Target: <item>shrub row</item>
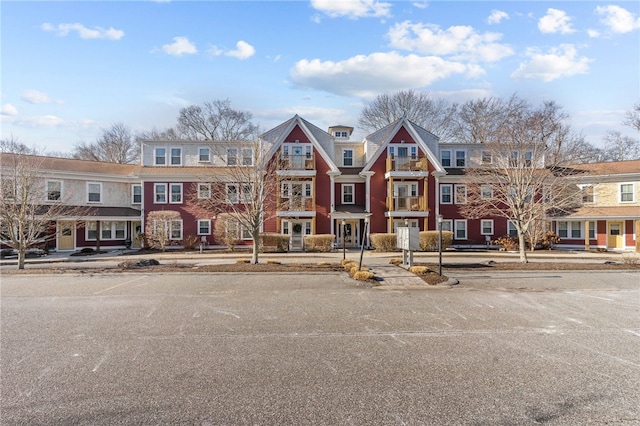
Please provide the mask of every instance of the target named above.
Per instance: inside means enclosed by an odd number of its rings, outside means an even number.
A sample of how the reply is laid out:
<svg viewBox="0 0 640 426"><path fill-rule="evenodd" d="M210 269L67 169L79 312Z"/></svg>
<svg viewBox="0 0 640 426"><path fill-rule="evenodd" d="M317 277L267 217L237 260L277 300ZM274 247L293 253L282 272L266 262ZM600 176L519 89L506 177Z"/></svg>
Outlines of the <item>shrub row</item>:
<svg viewBox="0 0 640 426"><path fill-rule="evenodd" d="M329 252L333 249L333 245L335 236L331 234L320 234L316 235L304 236L304 245L305 251L310 252Z"/></svg>
<svg viewBox="0 0 640 426"><path fill-rule="evenodd" d="M375 250L386 252L399 250L397 248L397 237L395 233L379 233L375 234L371 234L370 237L371 243ZM437 251L438 247L439 231L423 231L419 233L419 243L421 251ZM450 231L442 231L442 249L446 249L451 245L453 233Z"/></svg>
<svg viewBox="0 0 640 426"><path fill-rule="evenodd" d="M262 233L260 235L259 246L261 251L264 251L265 249L269 249L269 251L282 252L287 252L289 248L289 236L285 234L273 233Z"/></svg>

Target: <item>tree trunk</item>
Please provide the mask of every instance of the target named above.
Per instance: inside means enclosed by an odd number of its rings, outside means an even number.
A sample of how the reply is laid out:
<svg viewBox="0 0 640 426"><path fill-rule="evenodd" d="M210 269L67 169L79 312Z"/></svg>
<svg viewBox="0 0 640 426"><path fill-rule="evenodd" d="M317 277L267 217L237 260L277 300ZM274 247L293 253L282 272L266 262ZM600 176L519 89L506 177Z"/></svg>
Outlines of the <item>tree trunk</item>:
<svg viewBox="0 0 640 426"><path fill-rule="evenodd" d="M22 247L21 246L18 250L18 269L21 270L25 269L25 262L26 252L26 248Z"/></svg>
<svg viewBox="0 0 640 426"><path fill-rule="evenodd" d="M254 264L258 264L259 241L259 237L257 234L255 235L254 235L252 243L253 247L251 263Z"/></svg>
<svg viewBox="0 0 640 426"><path fill-rule="evenodd" d="M525 237L523 232L518 232L519 248L520 259L521 263L528 263L526 246L525 241Z"/></svg>

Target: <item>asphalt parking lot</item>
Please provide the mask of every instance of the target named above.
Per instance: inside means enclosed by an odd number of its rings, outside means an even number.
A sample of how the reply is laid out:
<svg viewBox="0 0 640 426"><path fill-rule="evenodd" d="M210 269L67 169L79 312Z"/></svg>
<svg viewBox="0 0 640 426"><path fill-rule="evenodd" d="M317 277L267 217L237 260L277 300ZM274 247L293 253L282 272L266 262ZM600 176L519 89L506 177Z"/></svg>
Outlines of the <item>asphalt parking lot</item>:
<svg viewBox="0 0 640 426"><path fill-rule="evenodd" d="M343 273L302 275L214 274L122 274L2 275L0 304L1 421L3 425L42 424L332 424L609 424L640 424L640 272L576 272L477 274L472 271L459 274L460 285L449 288L410 290L360 287Z"/></svg>

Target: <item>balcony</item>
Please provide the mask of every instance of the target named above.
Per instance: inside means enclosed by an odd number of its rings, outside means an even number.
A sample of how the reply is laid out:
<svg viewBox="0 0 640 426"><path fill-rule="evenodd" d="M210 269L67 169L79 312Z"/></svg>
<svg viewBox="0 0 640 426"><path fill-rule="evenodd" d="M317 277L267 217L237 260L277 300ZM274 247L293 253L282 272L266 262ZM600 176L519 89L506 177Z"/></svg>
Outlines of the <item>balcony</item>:
<svg viewBox="0 0 640 426"><path fill-rule="evenodd" d="M278 211L293 212L298 212L302 211L306 212L313 211L315 212L315 206L312 197L294 197L292 198L281 198L278 207Z"/></svg>
<svg viewBox="0 0 640 426"><path fill-rule="evenodd" d="M279 170L292 170L296 171L303 170L315 170L315 159L313 155L281 155L279 165Z"/></svg>
<svg viewBox="0 0 640 426"><path fill-rule="evenodd" d="M395 197L387 197L386 201L387 203L387 211L412 212L427 212L425 196L416 197L402 196L397 196Z"/></svg>
<svg viewBox="0 0 640 426"><path fill-rule="evenodd" d="M397 156L393 157L389 156L386 161L386 172L428 172L428 161L426 157L404 156Z"/></svg>

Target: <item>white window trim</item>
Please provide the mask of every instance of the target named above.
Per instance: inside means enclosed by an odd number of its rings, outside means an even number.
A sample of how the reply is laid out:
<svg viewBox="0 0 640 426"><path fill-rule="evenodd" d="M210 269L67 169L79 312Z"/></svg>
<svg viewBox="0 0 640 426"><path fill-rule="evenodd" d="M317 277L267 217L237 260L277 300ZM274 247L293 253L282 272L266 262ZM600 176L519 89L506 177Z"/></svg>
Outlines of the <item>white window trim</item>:
<svg viewBox="0 0 640 426"><path fill-rule="evenodd" d="M439 193L440 197L440 204L444 204L448 205L453 204L454 198L453 185L451 184L441 184ZM450 201L447 202L443 201L443 193L442 188L444 188L445 187L449 187L450 189L450 194L449 192L450 197Z"/></svg>
<svg viewBox="0 0 640 426"><path fill-rule="evenodd" d="M618 201L621 203L626 204L631 203L635 203L636 199L635 192L635 183L631 182L624 182L619 184L618 189ZM628 201L622 201L622 194L623 196L622 187L624 185L631 185L631 195L632 199Z"/></svg>
<svg viewBox="0 0 640 426"><path fill-rule="evenodd" d="M493 164L493 156L491 151L487 150L481 150L480 159L480 163L482 164L486 164L490 165ZM485 154L488 154L489 159L490 160L485 162L484 160Z"/></svg>
<svg viewBox="0 0 640 426"><path fill-rule="evenodd" d="M480 188L480 193L481 199L493 199L494 197L493 190L493 186L491 185L482 185ZM484 197L485 192L483 191L488 188L489 196Z"/></svg>
<svg viewBox="0 0 640 426"><path fill-rule="evenodd" d="M199 147L198 150L198 162L201 163L210 163L211 161L211 149L208 147ZM207 154L207 158L206 160L202 160L201 157L201 150L206 150Z"/></svg>
<svg viewBox="0 0 640 426"><path fill-rule="evenodd" d="M168 150L169 164L169 165L175 167L182 166L183 163L182 158L183 157L182 152L182 148L180 147L172 147ZM174 158L172 150L179 150L180 153L179 158L179 163L177 164L173 164L173 158Z"/></svg>
<svg viewBox="0 0 640 426"><path fill-rule="evenodd" d="M480 222L480 227L481 235L494 235L494 220L492 219L482 219ZM490 223L491 226L490 227L491 229L489 233L485 232L484 230L485 226L483 225L486 223Z"/></svg>
<svg viewBox="0 0 640 426"><path fill-rule="evenodd" d="M86 183L87 195L87 203L96 204L104 203L103 202L103 184L100 182L88 182ZM98 185L99 187L99 194L100 200L98 201L90 201L89 198L90 191L89 190L90 185Z"/></svg>
<svg viewBox="0 0 640 426"><path fill-rule="evenodd" d="M465 219L455 219L454 222L454 228L453 239L456 240L467 240L468 238L468 233L467 220ZM460 226L459 225L461 224L464 223L464 237L462 238L458 238L458 230L462 230Z"/></svg>
<svg viewBox="0 0 640 426"><path fill-rule="evenodd" d="M341 187L342 200L342 204L355 204L355 184L342 184ZM347 195L345 191L346 188L351 188L351 194L352 201L350 202L345 201L345 195Z"/></svg>
<svg viewBox="0 0 640 426"><path fill-rule="evenodd" d="M511 235L510 232L512 228L515 233L515 235L513 236L517 237L518 231L514 221L510 219L507 219L507 225L506 229L507 231L507 235Z"/></svg>
<svg viewBox="0 0 640 426"><path fill-rule="evenodd" d="M102 233L105 228L104 227L105 222L111 223L111 238L103 238L101 234L100 241L113 241L124 240L128 238L128 232L127 225L126 221L101 221L101 225L100 232ZM96 231L97 236L97 221L93 220L94 221L87 221L85 225L85 241L97 241L97 238L90 238L89 235L90 230ZM116 223L120 223L124 224L124 237L116 237ZM93 227L89 226L93 223Z"/></svg>
<svg viewBox="0 0 640 426"><path fill-rule="evenodd" d="M225 197L227 202L231 204L238 204L240 201L240 189L239 184L233 183L229 183L225 185L225 191L226 196ZM230 199L229 196L229 188L234 186L236 190L235 195L236 193L236 199L234 200Z"/></svg>
<svg viewBox="0 0 640 426"><path fill-rule="evenodd" d="M342 166L345 167L353 167L354 165L354 150L349 148L344 148L342 151ZM349 165L345 164L345 159L346 159L348 158L351 160L351 164ZM346 157L346 153L349 152L351 153L351 157Z"/></svg>
<svg viewBox="0 0 640 426"><path fill-rule="evenodd" d="M239 165L239 151L237 147L228 147L226 150L226 165L231 167L235 167ZM229 164L229 159L235 157L235 164ZM230 151L232 151L235 150L235 156L230 156Z"/></svg>
<svg viewBox="0 0 640 426"><path fill-rule="evenodd" d="M467 150L465 149L455 149L454 152L454 158L452 158L453 163L454 161L454 166L451 167L459 168L463 168L467 167L467 162L468 164L467 157ZM464 153L464 158L463 156L464 164L465 165L459 166L458 163L458 158L457 154L460 152Z"/></svg>
<svg viewBox="0 0 640 426"><path fill-rule="evenodd" d="M465 184L455 184L454 187L454 203L460 205L467 204L467 185ZM461 201L463 202L459 202L458 197L458 190L460 189L464 189L464 200Z"/></svg>
<svg viewBox="0 0 640 426"><path fill-rule="evenodd" d="M250 148L241 148L239 153L240 159L240 165L248 167L253 166L254 162L254 153L252 149ZM245 156L246 151L250 151L250 156L248 157ZM245 159L249 157L249 163L245 165Z"/></svg>
<svg viewBox="0 0 640 426"><path fill-rule="evenodd" d="M451 153L452 155L452 150L450 149L440 150L440 161L442 166L450 168L453 167L452 164L453 159L452 158ZM445 152L448 152L449 154L449 165L446 165L442 164L443 156L441 155Z"/></svg>
<svg viewBox="0 0 640 426"><path fill-rule="evenodd" d="M64 184L62 180L56 179L47 179L45 183L45 198L46 202L53 203L58 203L62 201L63 192ZM59 198L57 200L49 199L49 185L50 181L51 183L55 182L60 184Z"/></svg>
<svg viewBox="0 0 640 426"><path fill-rule="evenodd" d="M132 184L131 187L131 204L142 204L143 198L143 189L142 191L143 186L140 184ZM138 187L140 188L140 202L136 202L135 199L135 188Z"/></svg>
<svg viewBox="0 0 640 426"><path fill-rule="evenodd" d="M183 239L184 225L184 224L182 219L172 219L171 221L170 219L169 230L169 240L178 241ZM180 236L178 237L173 237L174 226L174 222L180 222Z"/></svg>
<svg viewBox="0 0 640 426"><path fill-rule="evenodd" d="M154 183L154 204L167 204L169 196L168 191L168 185L165 183ZM158 201L158 190L157 192L158 187L164 187L164 201Z"/></svg>
<svg viewBox="0 0 640 426"><path fill-rule="evenodd" d="M453 220L451 219L443 219L442 222L442 227L443 231L448 231L452 232L453 230ZM448 223L448 228L444 226L446 222L447 225Z"/></svg>
<svg viewBox="0 0 640 426"><path fill-rule="evenodd" d="M198 219L197 222L197 235L211 235L211 220L209 219ZM207 223L208 231L209 232L201 232L201 223Z"/></svg>
<svg viewBox="0 0 640 426"><path fill-rule="evenodd" d="M592 196L593 200L591 201L584 201L585 195L584 193L582 196L582 200L583 204L596 204L597 200L596 185L594 184L582 184L584 185L579 185L579 188L583 191L589 190L587 189L590 188L592 189Z"/></svg>
<svg viewBox="0 0 640 426"><path fill-rule="evenodd" d="M211 197L211 184L209 183L198 183L197 190L197 195L198 199L210 199ZM203 186L207 187L207 194L206 198L203 194L203 190L202 192L201 189Z"/></svg>
<svg viewBox="0 0 640 426"><path fill-rule="evenodd" d="M183 188L183 184L181 183L169 183L169 187L168 200L170 204L182 204L184 199ZM176 187L177 185L180 189L179 196L180 194L180 200L178 201L174 201L172 200L173 196L173 190L172 192L173 187Z"/></svg>
<svg viewBox="0 0 640 426"><path fill-rule="evenodd" d="M584 234L584 230L583 221L557 221L557 233L560 238L565 239L569 239L580 240L584 239L585 235ZM566 231L567 235L563 237L560 234L560 223L566 224ZM573 235L574 228L574 224L576 224L578 228L579 233L578 237Z"/></svg>
<svg viewBox="0 0 640 426"><path fill-rule="evenodd" d="M153 162L154 166L167 166L167 159L168 151L166 147L157 147L155 148L154 149L154 157ZM164 150L164 156L158 156L157 152L159 151L157 150ZM160 165L157 161L158 158L164 158L164 163Z"/></svg>

